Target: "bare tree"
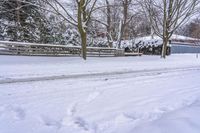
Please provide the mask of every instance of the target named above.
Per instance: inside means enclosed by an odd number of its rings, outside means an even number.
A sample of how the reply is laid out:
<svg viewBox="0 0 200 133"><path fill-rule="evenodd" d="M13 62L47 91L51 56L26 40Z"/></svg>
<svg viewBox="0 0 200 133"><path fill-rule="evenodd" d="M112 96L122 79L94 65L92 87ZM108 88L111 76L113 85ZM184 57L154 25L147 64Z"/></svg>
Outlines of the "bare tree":
<svg viewBox="0 0 200 133"><path fill-rule="evenodd" d="M111 30L112 26L111 28L111 8L110 4L108 0L106 0L106 8L107 22L106 28L107 30L107 39L110 47L111 47L114 45L112 44L113 40L112 42L113 38L112 40Z"/></svg>
<svg viewBox="0 0 200 133"><path fill-rule="evenodd" d="M122 47L121 46L121 41L123 37L126 27L130 21L131 21L132 17L129 18L129 13L128 15L129 11L129 7L131 4L132 0L123 0L121 1L122 7L123 12L122 10L123 18L121 18L119 26L118 41L118 48Z"/></svg>
<svg viewBox="0 0 200 133"><path fill-rule="evenodd" d="M152 22L152 27L156 35L157 35L163 39L162 55L161 56L162 58L166 58L167 48L168 43L170 38L174 32L179 27L190 19L192 15L194 15L199 4L199 0L143 0L142 3L144 7L144 8L148 14L148 16Z"/></svg>
<svg viewBox="0 0 200 133"><path fill-rule="evenodd" d="M145 14L146 19L147 18L149 25L150 23L151 33L151 38L154 39L154 33L153 22L152 17L147 16L149 15L149 12L151 12L151 14L157 15L155 14L159 15L154 11L156 10L152 10L151 5L152 5L152 1L149 1L149 4L147 4L143 1L140 1L138 2L142 8L143 11L141 11L144 16Z"/></svg>
<svg viewBox="0 0 200 133"><path fill-rule="evenodd" d="M118 23L120 20L120 16L121 10L119 9L123 6L122 5L118 3L120 2L117 0L112 1L108 0L104 0L103 2L102 0L102 5L99 6L98 9L101 12L99 12L101 15L93 19L94 22L95 20L98 24L103 26L102 29L106 30L106 32L107 42L109 47L113 47L113 43L114 39L115 41L117 40L118 28L119 28Z"/></svg>
<svg viewBox="0 0 200 133"><path fill-rule="evenodd" d="M78 30L81 37L82 52L82 56L86 61L87 45L87 25L91 18L92 13L94 10L97 0L77 0L75 1L76 5L76 10L75 8L76 13L74 14L70 12L67 8L67 5L61 1L57 0L42 0L44 1L54 10L52 11L62 17L65 21L74 26L77 27Z"/></svg>

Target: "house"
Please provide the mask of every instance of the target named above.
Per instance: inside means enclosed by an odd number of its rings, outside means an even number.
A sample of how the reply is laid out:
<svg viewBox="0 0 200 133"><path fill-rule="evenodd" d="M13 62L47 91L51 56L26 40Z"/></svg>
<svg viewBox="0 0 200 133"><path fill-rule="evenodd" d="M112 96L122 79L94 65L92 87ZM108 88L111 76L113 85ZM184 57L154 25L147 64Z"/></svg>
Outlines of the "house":
<svg viewBox="0 0 200 133"><path fill-rule="evenodd" d="M157 36L154 36L153 38L150 36L145 36L147 37L142 37L134 39L130 41L126 41L128 40L122 42L123 46L121 47L125 48L127 47L130 49L135 52L140 52L147 55L161 55L162 47L162 39ZM198 39L188 37L177 35L172 35L167 48L167 55L173 54L184 53L200 53L200 40Z"/></svg>

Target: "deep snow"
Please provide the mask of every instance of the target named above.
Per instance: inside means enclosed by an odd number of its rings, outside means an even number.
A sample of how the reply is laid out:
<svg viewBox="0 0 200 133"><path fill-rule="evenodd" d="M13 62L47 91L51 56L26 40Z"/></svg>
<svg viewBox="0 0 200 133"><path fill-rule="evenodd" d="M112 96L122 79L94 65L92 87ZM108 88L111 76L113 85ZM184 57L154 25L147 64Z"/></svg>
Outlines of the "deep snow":
<svg viewBox="0 0 200 133"><path fill-rule="evenodd" d="M200 59L197 59L195 55L173 55L165 60L161 59L157 56L128 57L110 58L89 58L86 62L79 58L55 57L32 57L0 56L0 133L134 133L146 133L150 132L157 133L167 133L165 132L175 133L179 132L184 133L199 133L200 129L200 81ZM61 76L65 77L56 79ZM32 81L33 78L38 80Z"/></svg>

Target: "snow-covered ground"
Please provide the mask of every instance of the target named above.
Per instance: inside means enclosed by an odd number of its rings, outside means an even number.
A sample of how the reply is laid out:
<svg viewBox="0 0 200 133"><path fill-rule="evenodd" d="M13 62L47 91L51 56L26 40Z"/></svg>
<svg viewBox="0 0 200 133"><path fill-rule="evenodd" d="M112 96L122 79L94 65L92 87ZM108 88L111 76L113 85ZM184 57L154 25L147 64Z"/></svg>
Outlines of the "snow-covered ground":
<svg viewBox="0 0 200 133"><path fill-rule="evenodd" d="M195 66L200 65L200 60L196 59L196 55L190 55L184 54L186 55L178 55L168 56L167 60L163 60L158 56L153 56L131 57L123 57L107 58L109 57L101 58L88 58L87 62L80 58L74 57L32 57L26 56L28 57L6 56L0 56L0 80L8 80L17 79L45 77L60 76L60 77L65 76L77 75L88 74L109 73L130 72L147 70L147 71L151 70L164 69L170 69L186 67L191 67Z"/></svg>
<svg viewBox="0 0 200 133"><path fill-rule="evenodd" d="M200 133L200 81L200 59L196 59L196 55L187 55L173 55L164 60L157 56L101 58L90 58L86 61L76 57L39 57L7 56L0 56L0 133L134 133L164 133L168 132L173 133Z"/></svg>

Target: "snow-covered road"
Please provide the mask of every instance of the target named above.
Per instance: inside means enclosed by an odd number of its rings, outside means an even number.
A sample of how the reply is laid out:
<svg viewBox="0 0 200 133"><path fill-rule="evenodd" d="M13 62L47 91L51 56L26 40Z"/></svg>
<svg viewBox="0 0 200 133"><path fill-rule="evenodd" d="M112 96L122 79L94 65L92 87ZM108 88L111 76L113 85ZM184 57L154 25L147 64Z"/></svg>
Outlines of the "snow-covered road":
<svg viewBox="0 0 200 133"><path fill-rule="evenodd" d="M72 79L76 80L80 78L97 77L101 77L125 75L127 74L130 75L130 74L134 75L134 77L142 76L146 76L151 75L151 76L165 73L170 73L179 71L184 72L182 71L200 70L200 67L198 66L194 66L192 67L183 67L175 68L177 67L172 68L158 69L140 70L131 71L117 71L109 72L95 73L77 74L59 75L51 76L47 76L41 77L43 76L36 77L18 78L15 79L11 78L12 79L8 78L2 79L0 80L0 84L16 83L25 82L33 82L40 81L55 80L68 79Z"/></svg>
<svg viewBox="0 0 200 133"><path fill-rule="evenodd" d="M164 61L155 56L151 57L146 56L142 57L124 58L105 58L97 60L92 58L85 62L73 61L66 58L13 57L0 56L0 61L4 62L0 66L1 70L0 77L0 133L94 133L146 133L150 132L157 133L167 133L165 132L175 133L179 132L184 133L199 133L200 129L200 81L200 59L196 59L194 55L175 55ZM67 76L63 78L56 78L56 76ZM64 70L65 67L71 70ZM29 79L36 79L34 82ZM44 79L48 77L53 79ZM4 81L12 81L10 83Z"/></svg>
<svg viewBox="0 0 200 133"><path fill-rule="evenodd" d="M196 55L189 55L174 55L167 58L167 60L161 60L159 56L153 56L131 57L126 57L104 58L88 58L87 62L80 58L74 57L76 58L70 57L28 57L6 56L0 56L0 80L7 79L18 79L31 78L46 77L68 75L83 74L104 73L123 72L121 73L132 71L142 71L147 70L147 71L151 70L175 68L192 67L200 66L200 59L196 59Z"/></svg>

